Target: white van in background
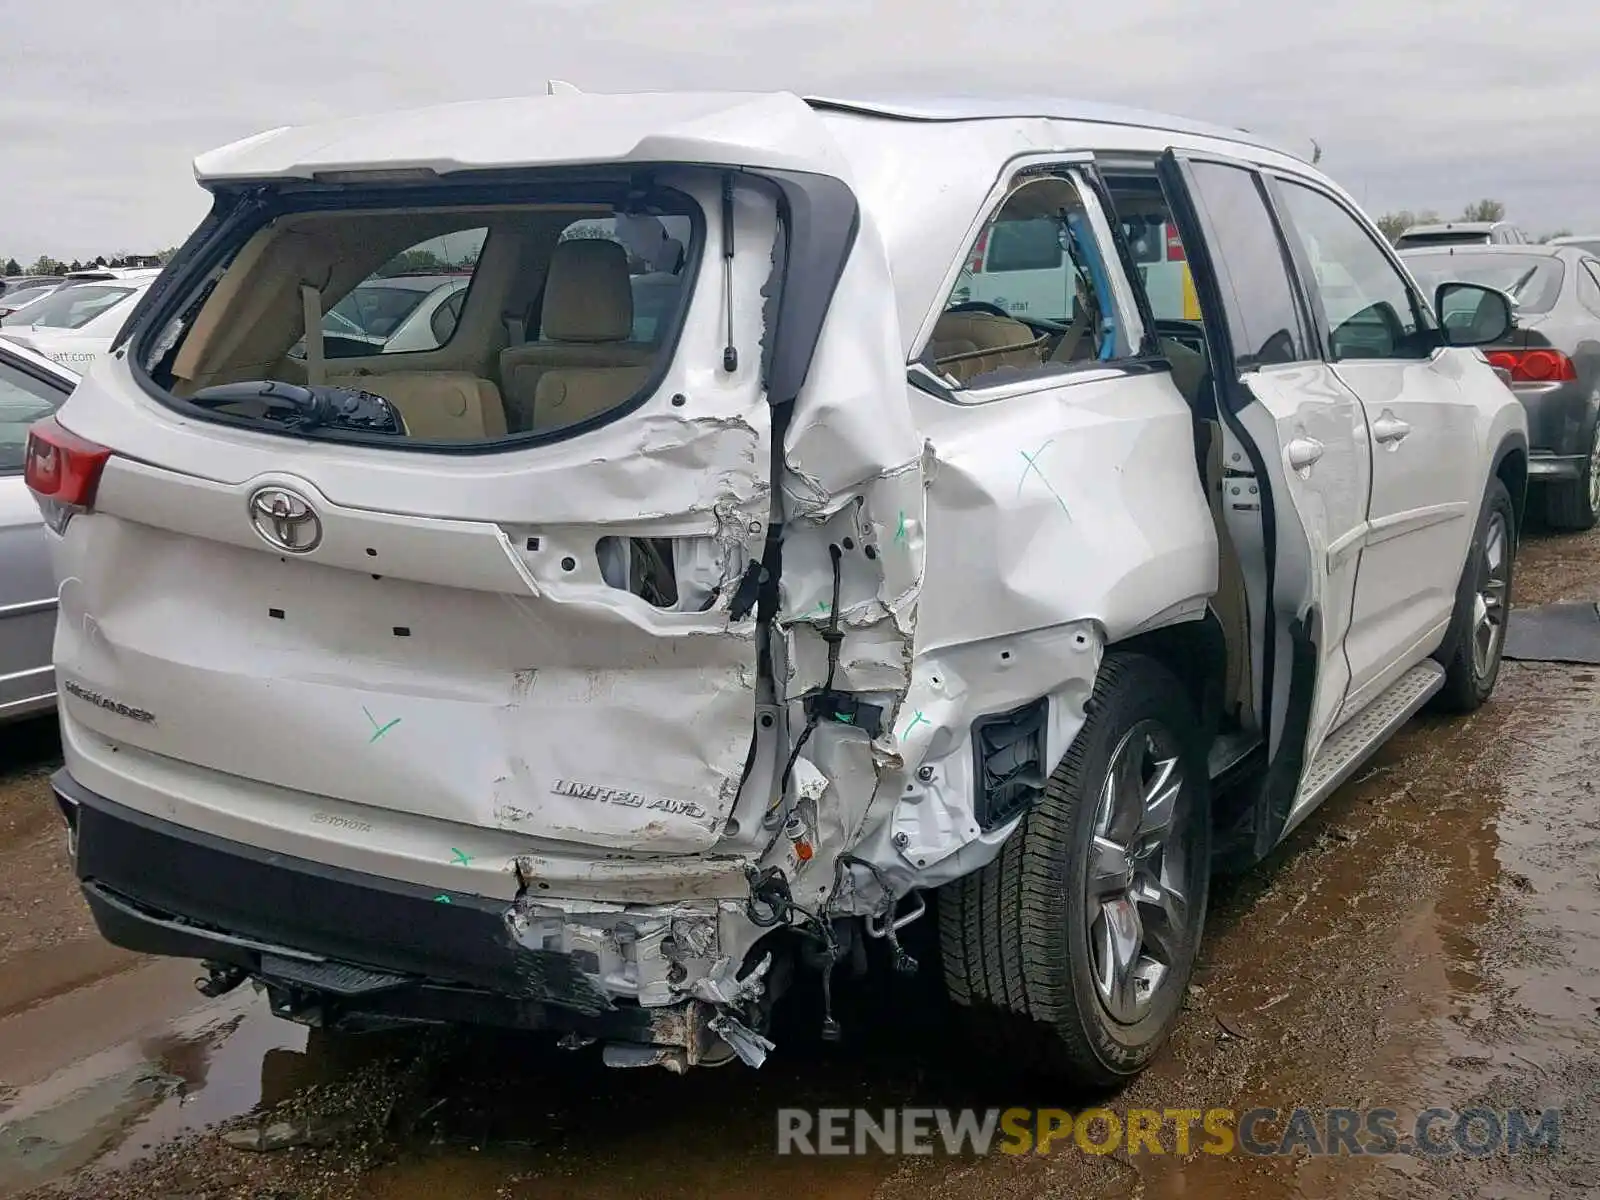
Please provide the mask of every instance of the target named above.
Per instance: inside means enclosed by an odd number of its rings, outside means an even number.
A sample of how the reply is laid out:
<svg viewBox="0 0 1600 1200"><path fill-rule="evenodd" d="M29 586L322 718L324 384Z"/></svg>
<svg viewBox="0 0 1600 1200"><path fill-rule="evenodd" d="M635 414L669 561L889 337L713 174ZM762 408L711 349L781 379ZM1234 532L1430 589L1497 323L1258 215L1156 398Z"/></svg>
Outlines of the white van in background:
<svg viewBox="0 0 1600 1200"><path fill-rule="evenodd" d="M1076 282L1056 217L1042 216L995 224L988 236L980 236L964 278L965 302L992 305L1010 315L1070 321L1075 315ZM1163 214L1119 213L1121 231L1150 298L1152 309L1159 317L1181 313L1184 320L1199 321L1201 312L1181 240L1174 225Z"/></svg>

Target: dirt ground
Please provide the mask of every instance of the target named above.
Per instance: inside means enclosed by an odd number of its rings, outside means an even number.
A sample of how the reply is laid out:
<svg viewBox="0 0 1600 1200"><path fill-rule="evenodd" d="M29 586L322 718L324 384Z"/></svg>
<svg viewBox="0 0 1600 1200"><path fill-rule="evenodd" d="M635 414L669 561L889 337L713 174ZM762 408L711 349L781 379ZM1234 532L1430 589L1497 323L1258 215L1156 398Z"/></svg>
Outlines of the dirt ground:
<svg viewBox="0 0 1600 1200"><path fill-rule="evenodd" d="M273 1019L250 988L210 1002L193 992L194 964L146 961L101 944L76 893L45 779L59 752L48 724L0 734L0 1197L207 1198L705 1197L721 1200L782 1194L850 1200L990 1200L994 1198L1585 1197L1600 1191L1600 670L1507 664L1493 702L1468 720L1416 720L1260 869L1216 889L1200 973L1175 1039L1145 1076L1105 1103L1117 1114L1139 1109L1390 1107L1404 1133L1424 1109L1561 1110L1559 1145L1543 1151L1483 1155L1271 1156L1189 1153L1084 1154L1066 1137L1049 1155L801 1157L775 1154L778 1108L1083 1106L1085 1100L1015 1079L1010 1064L976 1062L939 1002L930 953L919 979L878 978L843 995L844 1044L824 1046L803 998L774 1033L780 1047L763 1070L607 1072L592 1050L566 1054L535 1038L451 1031L361 1039L321 1036ZM1517 602L1600 598L1600 536L1532 535L1518 563ZM230 1145L261 1130L290 1147L267 1152Z"/></svg>

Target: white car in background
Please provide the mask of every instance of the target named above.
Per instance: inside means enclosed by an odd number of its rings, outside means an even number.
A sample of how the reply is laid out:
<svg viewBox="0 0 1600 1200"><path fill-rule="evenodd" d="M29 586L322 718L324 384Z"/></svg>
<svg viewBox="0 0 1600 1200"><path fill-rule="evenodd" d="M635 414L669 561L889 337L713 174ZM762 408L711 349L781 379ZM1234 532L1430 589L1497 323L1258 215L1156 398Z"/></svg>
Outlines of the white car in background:
<svg viewBox="0 0 1600 1200"><path fill-rule="evenodd" d="M154 269L121 271L115 277L71 282L21 307L0 321L0 337L35 351L82 375L109 347L138 300L160 272Z"/></svg>
<svg viewBox="0 0 1600 1200"><path fill-rule="evenodd" d="M446 344L452 337L472 275L468 274L431 274L368 278L332 307L323 318L324 350L329 357L358 357L375 352L400 353L434 350ZM297 344L294 352L303 356L303 344Z"/></svg>
<svg viewBox="0 0 1600 1200"><path fill-rule="evenodd" d="M1578 235L1564 235L1551 238L1544 244L1552 246L1574 246L1591 255L1600 256L1600 234L1580 234Z"/></svg>
<svg viewBox="0 0 1600 1200"><path fill-rule="evenodd" d="M52 652L57 603L43 520L35 499L24 484L23 469L28 430L34 423L55 413L76 385L79 376L24 348L0 341L0 724L51 709L56 699Z"/></svg>
<svg viewBox="0 0 1600 1200"><path fill-rule="evenodd" d="M25 282L20 286L9 286L0 296L0 319L26 305L58 289L65 282L61 280L50 280L42 282Z"/></svg>

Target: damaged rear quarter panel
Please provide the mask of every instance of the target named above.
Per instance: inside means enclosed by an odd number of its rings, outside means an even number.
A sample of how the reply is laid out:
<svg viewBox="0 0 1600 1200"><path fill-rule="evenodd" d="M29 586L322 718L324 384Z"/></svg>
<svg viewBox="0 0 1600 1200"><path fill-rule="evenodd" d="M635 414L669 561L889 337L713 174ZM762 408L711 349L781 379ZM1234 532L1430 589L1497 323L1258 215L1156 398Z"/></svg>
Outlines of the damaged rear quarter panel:
<svg viewBox="0 0 1600 1200"><path fill-rule="evenodd" d="M1054 769L1080 728L1102 655L1109 645L1158 621L1200 615L1217 582L1216 538L1196 466L1190 411L1166 374L1132 375L1090 369L1070 379L961 406L914 392L912 408L933 449L928 474L926 577L918 610L913 678L896 729L897 764L885 780L861 853L879 864L899 888L936 886L985 865L1015 825L982 832L976 820L972 722L1047 696L1046 771Z"/></svg>
<svg viewBox="0 0 1600 1200"><path fill-rule="evenodd" d="M1198 472L1191 412L1165 372L1134 375L1094 371L1062 385L961 406L918 394L913 403L937 455L929 497L930 540L924 602L919 608L918 653L1083 620L1095 620L1112 643L1138 630L1151 618L1188 601L1203 601L1217 590L1217 542Z"/></svg>

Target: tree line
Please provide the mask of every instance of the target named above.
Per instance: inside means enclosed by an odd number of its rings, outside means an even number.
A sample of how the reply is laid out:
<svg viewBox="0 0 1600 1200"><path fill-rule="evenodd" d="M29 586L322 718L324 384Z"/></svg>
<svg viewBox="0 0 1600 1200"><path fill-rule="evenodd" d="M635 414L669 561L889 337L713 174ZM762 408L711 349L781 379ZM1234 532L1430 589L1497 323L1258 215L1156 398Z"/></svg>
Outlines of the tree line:
<svg viewBox="0 0 1600 1200"><path fill-rule="evenodd" d="M1443 217L1434 209L1415 210L1403 209L1378 216L1375 221L1381 232L1393 242L1408 228L1415 225L1440 224L1450 220L1465 222L1490 222L1506 220L1507 206L1497 199L1482 199L1466 205L1459 216L1452 218ZM1571 230L1559 229L1539 237L1536 241L1547 242L1554 238L1570 235Z"/></svg>
<svg viewBox="0 0 1600 1200"><path fill-rule="evenodd" d="M25 267L14 257L5 257L0 269L6 277L24 275L59 276L68 272L101 268L133 268L162 266L176 253L176 247L170 247L151 254L140 255L123 252L109 256L99 256L86 261L75 259L69 261L42 254L32 264Z"/></svg>

